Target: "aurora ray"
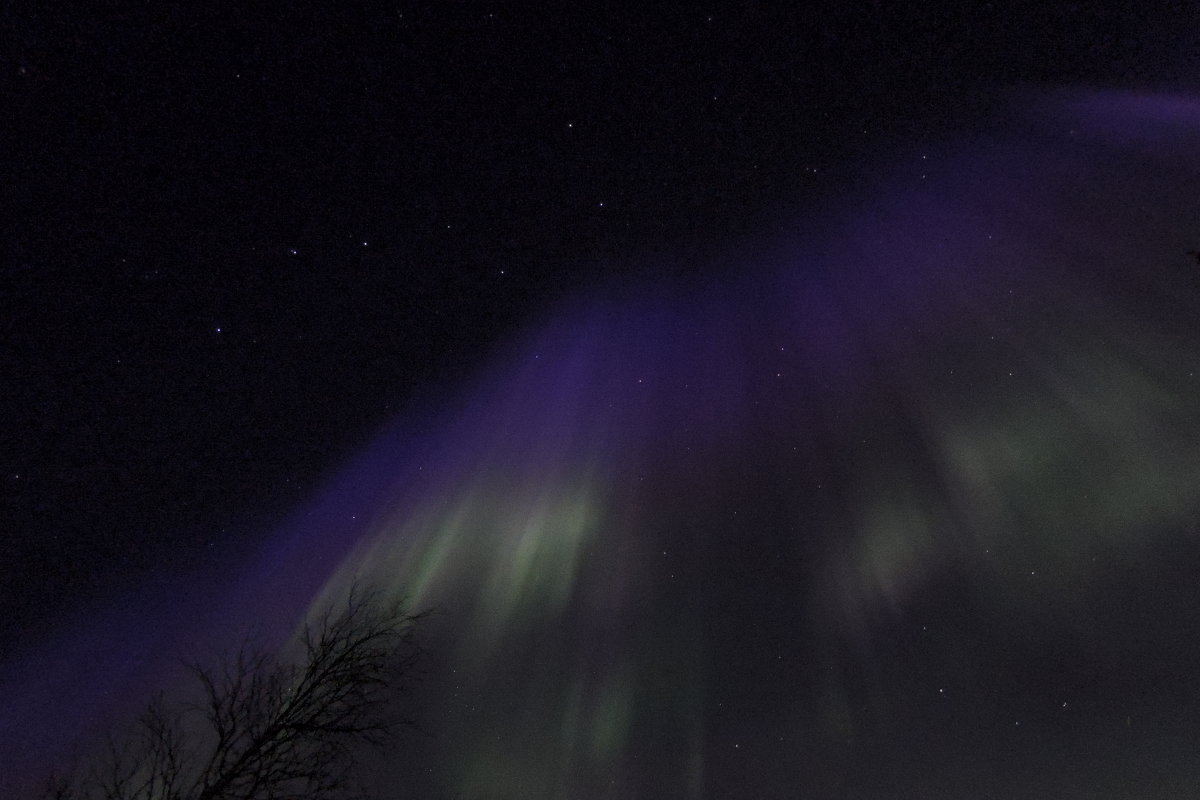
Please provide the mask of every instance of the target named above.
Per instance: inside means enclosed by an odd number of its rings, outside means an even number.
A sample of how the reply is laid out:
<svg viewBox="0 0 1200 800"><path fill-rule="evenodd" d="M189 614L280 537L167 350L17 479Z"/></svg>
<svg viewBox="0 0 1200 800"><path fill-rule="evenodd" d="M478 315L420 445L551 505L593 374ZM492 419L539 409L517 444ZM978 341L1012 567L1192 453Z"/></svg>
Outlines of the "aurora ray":
<svg viewBox="0 0 1200 800"><path fill-rule="evenodd" d="M411 435L413 419L398 422L292 529L282 532L230 597L231 616L274 607L280 619L335 595L353 578L369 578L440 612L431 634L438 664L421 693L431 737L403 745L378 780L468 797L912 796L986 773L1018 791L1052 765L1095 792L1145 788L1103 763L1121 753L1160 752L1154 780L1173 781L1183 768L1173 727L1135 729L1118 746L1102 738L1114 720L1169 713L1162 693L1126 714L1121 684L1045 684L1043 695L1016 694L1013 672L1049 642L1098 673L1130 656L1105 634L1122 617L1112 601L1165 559L1194 557L1200 494L1199 273L1185 252L1196 247L1200 169L1200 102L1188 97L1064 91L1033 102L1000 132L916 153L799 234L722 280L691 286L648 285L617 298L584 297L504 352L427 437ZM1163 650L1167 626L1192 630L1199 611L1191 607L1141 640L1170 677L1182 656ZM989 692L964 718L923 698L970 693L985 684ZM1023 739L1005 738L999 766L987 749L1024 721Z"/></svg>

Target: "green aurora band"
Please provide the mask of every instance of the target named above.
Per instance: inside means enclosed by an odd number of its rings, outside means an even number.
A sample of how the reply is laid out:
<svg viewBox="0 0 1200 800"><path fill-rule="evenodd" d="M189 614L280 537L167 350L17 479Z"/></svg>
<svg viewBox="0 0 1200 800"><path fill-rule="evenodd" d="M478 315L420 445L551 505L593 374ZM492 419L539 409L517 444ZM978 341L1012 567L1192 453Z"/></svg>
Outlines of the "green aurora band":
<svg viewBox="0 0 1200 800"><path fill-rule="evenodd" d="M441 674L428 692L436 741L419 759L398 758L395 780L424 763L434 784L465 798L782 796L784 786L816 796L896 796L938 783L946 753L1016 791L1045 764L1037 734L1010 750L1028 761L1005 772L977 747L1023 714L1048 742L1058 724L1013 688L995 687L995 720L958 723L921 710L917 687L939 663L957 692L999 674L989 652L1010 645L1019 656L1050 640L1077 658L1121 664L1110 594L1151 574L1167 552L1193 553L1200 500L1199 273L1185 252L1198 246L1200 102L1179 98L1077 92L1038 103L1020 132L942 150L898 170L830 216L821 241L789 244L730 282L688 290L652 286L634 300L580 302L502 359L433 450L397 474L395 488L314 602L326 602L354 578L379 581L440 614L435 636ZM1084 728L1056 766L1096 796L1135 788L1111 764L1123 762ZM918 659L913 637L939 602L961 605L963 617ZM1088 726L1153 712L1153 699L1126 714L1096 689ZM1175 752L1147 733L1123 752ZM926 736L896 765L895 741ZM1164 756L1162 785L1180 765Z"/></svg>

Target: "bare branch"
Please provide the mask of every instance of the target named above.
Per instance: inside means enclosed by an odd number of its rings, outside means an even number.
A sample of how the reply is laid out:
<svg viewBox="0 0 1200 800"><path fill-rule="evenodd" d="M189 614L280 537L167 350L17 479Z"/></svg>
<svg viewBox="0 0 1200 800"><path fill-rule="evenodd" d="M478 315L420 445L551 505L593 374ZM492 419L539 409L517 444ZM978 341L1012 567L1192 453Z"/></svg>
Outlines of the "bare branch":
<svg viewBox="0 0 1200 800"><path fill-rule="evenodd" d="M415 680L422 653L415 639L415 628L425 614L409 614L401 604L386 604L377 592L353 586L343 606L326 608L304 627L299 636L300 661L283 662L246 640L216 668L190 665L203 699L173 712L160 698L149 705L129 739L111 744L87 778L52 782L43 796L52 800L331 800L358 796L351 777L363 746L382 744L407 719L396 716L396 702Z"/></svg>

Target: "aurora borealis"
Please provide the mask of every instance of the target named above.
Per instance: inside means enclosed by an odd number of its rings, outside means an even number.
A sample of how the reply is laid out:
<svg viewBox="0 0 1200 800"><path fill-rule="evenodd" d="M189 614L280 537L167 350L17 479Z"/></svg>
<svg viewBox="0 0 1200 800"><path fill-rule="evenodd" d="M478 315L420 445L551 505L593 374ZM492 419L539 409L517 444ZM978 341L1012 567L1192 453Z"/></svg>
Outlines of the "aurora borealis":
<svg viewBox="0 0 1200 800"><path fill-rule="evenodd" d="M1033 105L1023 137L924 155L917 171L906 164L807 247L787 245L727 281L704 287L650 287L630 300L582 303L510 350L428 452L406 464L328 585L366 574L445 612L437 643L448 671L435 678L438 781L467 797L706 797L751 796L960 797L977 781L1012 796L1168 796L1197 778L1188 736L1199 606L1184 565L1195 564L1200 467L1194 267L1185 255L1194 231L1200 105L1185 98L1068 92Z"/></svg>
<svg viewBox="0 0 1200 800"><path fill-rule="evenodd" d="M227 635L234 621L280 625L365 578L438 613L428 627L434 666L418 695L424 731L380 758L378 788L466 798L807 797L1181 797L1195 791L1200 600L1194 580L1200 507L1200 339L1197 204L1200 193L1200 102L1184 95L1066 90L1024 94L1008 103L1004 124L890 158L867 182L713 278L651 280L577 297L497 351L490 365L444 407L400 418L216 591L220 606L195 615L214 593L184 593L165 608L149 593L130 601L164 617L157 638L140 635L145 617L113 613L103 632L125 652L88 684L101 698L128 697L138 649ZM35 693L15 718L32 728L48 699ZM36 653L9 674L39 669Z"/></svg>
<svg viewBox="0 0 1200 800"><path fill-rule="evenodd" d="M245 641L284 653L302 625L358 582L422 610L423 680L400 699L415 724L380 749L346 752L373 800L742 800L1086 800L1200 797L1200 173L1199 14L1190 4L1118 0L1007 3L569 4L553 10L492 3L342 3L36 6L6 13L5 232L0 242L0 798L33 797L50 770L83 766L155 698L186 703L195 687L181 661L215 662Z"/></svg>

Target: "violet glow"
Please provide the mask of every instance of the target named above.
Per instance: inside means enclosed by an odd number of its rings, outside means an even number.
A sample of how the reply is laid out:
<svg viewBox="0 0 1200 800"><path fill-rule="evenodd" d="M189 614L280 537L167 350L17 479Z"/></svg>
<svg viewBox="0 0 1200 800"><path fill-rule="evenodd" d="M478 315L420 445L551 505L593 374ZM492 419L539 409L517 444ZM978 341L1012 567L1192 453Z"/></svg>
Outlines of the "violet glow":
<svg viewBox="0 0 1200 800"><path fill-rule="evenodd" d="M9 681L32 688L2 731L4 763L33 764L73 731L36 721L56 702L96 715L161 671L135 669L113 656L83 682L75 664L93 663L99 640L119 644L126 657L230 630L234 621L257 620L278 632L361 577L442 612L431 632L439 666L422 695L433 737L398 754L377 776L383 788L412 776L465 797L710 797L732 788L768 796L785 788L825 795L855 785L853 764L881 764L915 715L910 696L921 672L889 650L892 631L943 581L967 587L973 608L1081 643L1097 637L1090 611L1119 568L1158 541L1191 536L1200 505L1200 413L1194 399L1200 349L1194 304L1200 287L1185 252L1196 247L1200 171L1200 102L1184 97L1065 91L1039 102L1008 131L912 155L828 216L828 224L719 282L685 288L648 285L624 300L584 297L506 351L429 433L401 419L270 542L261 559L216 597L200 594L148 625L116 615L9 667ZM915 744L894 785L909 786L954 748ZM1091 738L1084 732L1062 764L1089 780ZM968 743L956 754L974 770L970 743L995 733L976 722L950 734ZM196 607L208 608L203 626L187 622ZM62 671L32 678L51 661Z"/></svg>

